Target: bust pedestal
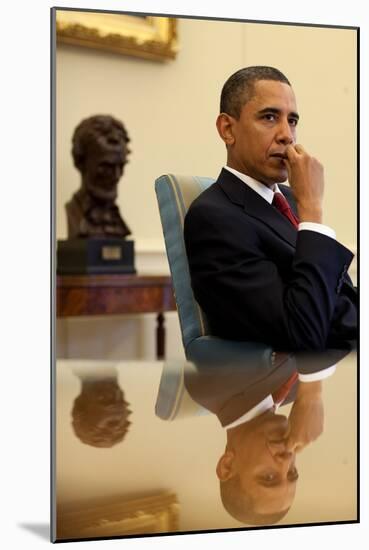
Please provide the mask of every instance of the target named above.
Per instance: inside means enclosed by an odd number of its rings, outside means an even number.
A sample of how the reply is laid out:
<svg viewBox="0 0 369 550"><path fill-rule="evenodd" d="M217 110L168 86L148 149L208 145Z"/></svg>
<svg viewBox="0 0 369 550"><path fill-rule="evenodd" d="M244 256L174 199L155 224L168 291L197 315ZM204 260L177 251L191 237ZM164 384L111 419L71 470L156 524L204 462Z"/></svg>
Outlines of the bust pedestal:
<svg viewBox="0 0 369 550"><path fill-rule="evenodd" d="M91 274L135 274L136 270L134 264L134 241L117 238L100 238L80 239L57 240L57 273L62 275Z"/></svg>

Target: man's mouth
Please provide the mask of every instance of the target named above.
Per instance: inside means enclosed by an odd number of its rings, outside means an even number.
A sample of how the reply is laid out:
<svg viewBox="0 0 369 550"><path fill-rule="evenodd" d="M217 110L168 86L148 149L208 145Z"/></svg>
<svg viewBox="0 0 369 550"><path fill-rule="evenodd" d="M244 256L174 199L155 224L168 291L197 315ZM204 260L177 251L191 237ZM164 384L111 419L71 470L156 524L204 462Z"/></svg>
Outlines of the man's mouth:
<svg viewBox="0 0 369 550"><path fill-rule="evenodd" d="M275 154L271 154L270 156L275 158L279 158L284 160L287 159L287 155L282 153L273 153Z"/></svg>

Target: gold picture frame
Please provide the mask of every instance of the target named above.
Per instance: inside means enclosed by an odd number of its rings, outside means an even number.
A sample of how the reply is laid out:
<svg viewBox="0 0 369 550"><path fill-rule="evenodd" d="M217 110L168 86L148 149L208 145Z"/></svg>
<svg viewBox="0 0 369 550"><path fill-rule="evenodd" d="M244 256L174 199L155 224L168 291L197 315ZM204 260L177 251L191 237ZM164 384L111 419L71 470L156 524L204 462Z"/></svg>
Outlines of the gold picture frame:
<svg viewBox="0 0 369 550"><path fill-rule="evenodd" d="M95 498L79 502L58 504L57 521L57 540L70 539L83 539L119 536L123 537L132 535L177 532L179 528L179 503L176 495L168 490L153 495L127 499L119 496L100 498Z"/></svg>
<svg viewBox="0 0 369 550"><path fill-rule="evenodd" d="M56 35L58 43L80 46L97 49L158 61L174 60L178 51L177 30L177 21L173 18L119 14L57 9L56 14Z"/></svg>

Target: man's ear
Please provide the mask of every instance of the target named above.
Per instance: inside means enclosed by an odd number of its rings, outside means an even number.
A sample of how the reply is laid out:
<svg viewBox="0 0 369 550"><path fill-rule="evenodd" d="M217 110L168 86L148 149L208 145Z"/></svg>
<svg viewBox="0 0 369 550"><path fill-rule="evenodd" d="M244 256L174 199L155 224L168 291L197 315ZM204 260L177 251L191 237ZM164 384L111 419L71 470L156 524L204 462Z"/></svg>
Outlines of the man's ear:
<svg viewBox="0 0 369 550"><path fill-rule="evenodd" d="M235 475L234 459L235 457L234 451L228 450L226 449L224 453L220 458L217 464L216 471L217 476L220 481L226 481Z"/></svg>
<svg viewBox="0 0 369 550"><path fill-rule="evenodd" d="M226 145L227 146L234 144L235 140L233 133L233 120L231 116L225 113L222 113L217 116L216 125L219 135Z"/></svg>

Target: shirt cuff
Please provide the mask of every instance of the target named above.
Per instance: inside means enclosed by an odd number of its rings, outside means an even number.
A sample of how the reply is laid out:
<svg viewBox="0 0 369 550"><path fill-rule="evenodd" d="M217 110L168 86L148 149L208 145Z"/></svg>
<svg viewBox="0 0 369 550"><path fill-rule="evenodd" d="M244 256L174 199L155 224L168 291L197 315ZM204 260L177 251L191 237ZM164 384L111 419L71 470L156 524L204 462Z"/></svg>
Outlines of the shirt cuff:
<svg viewBox="0 0 369 550"><path fill-rule="evenodd" d="M301 222L298 226L298 230L309 230L317 232L325 235L332 238L332 239L336 239L336 234L334 230L328 226L321 224L313 222Z"/></svg>
<svg viewBox="0 0 369 550"><path fill-rule="evenodd" d="M321 370L314 373L306 374L299 373L298 376L300 381L303 382L311 382L325 379L333 375L336 369L336 365L332 365L332 366L326 369Z"/></svg>

